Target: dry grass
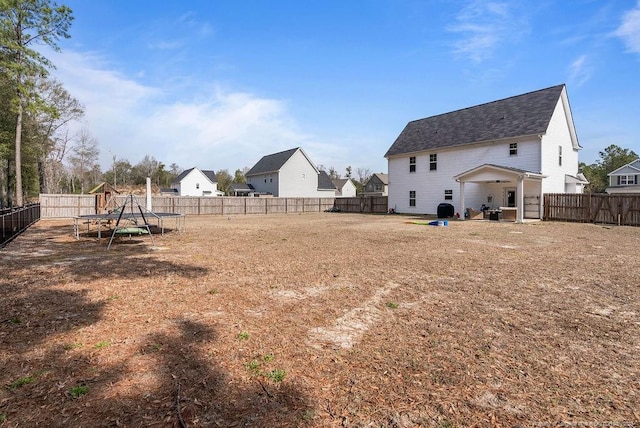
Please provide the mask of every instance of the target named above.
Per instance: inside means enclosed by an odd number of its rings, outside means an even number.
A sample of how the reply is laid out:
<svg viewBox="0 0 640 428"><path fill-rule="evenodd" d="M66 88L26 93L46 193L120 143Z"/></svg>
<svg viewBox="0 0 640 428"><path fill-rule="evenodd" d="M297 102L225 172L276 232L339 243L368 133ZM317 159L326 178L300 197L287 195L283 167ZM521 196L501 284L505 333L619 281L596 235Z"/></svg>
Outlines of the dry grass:
<svg viewBox="0 0 640 428"><path fill-rule="evenodd" d="M187 232L158 237L153 249L148 237L119 240L108 253L105 239L73 239L71 221L41 221L0 252L2 275L0 290L0 426L326 426L330 427L577 426L640 426L640 257L640 229L586 224L537 223L451 222L447 228L407 224L408 217L320 214L186 218Z"/></svg>

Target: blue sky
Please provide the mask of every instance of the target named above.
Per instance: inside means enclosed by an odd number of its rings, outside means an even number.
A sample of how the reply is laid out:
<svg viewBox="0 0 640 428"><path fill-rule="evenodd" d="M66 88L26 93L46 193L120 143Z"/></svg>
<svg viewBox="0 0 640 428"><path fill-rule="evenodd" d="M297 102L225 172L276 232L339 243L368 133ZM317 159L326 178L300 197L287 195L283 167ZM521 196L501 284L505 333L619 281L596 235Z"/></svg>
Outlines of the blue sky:
<svg viewBox="0 0 640 428"><path fill-rule="evenodd" d="M301 145L315 163L334 167L343 175L347 166L385 173L388 166L383 156L407 122L559 84L566 84L581 146L580 161L591 163L598 159L598 152L612 143L640 154L640 0L507 1L459 0L307 0L194 0L185 2L156 0L57 0L73 9L72 38L60 41L61 53L46 54L58 68L52 73L86 107L86 116L82 124L98 142L103 171L109 169L113 156L136 164L147 154L168 165L230 171L251 166L264 155Z"/></svg>

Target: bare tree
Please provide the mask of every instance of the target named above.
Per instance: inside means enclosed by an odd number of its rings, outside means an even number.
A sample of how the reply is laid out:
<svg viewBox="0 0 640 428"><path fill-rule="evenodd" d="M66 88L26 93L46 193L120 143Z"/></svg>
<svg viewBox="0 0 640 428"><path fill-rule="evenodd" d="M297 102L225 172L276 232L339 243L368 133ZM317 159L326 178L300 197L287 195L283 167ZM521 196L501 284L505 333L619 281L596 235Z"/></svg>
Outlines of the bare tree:
<svg viewBox="0 0 640 428"><path fill-rule="evenodd" d="M368 181L372 174L371 175L370 169L364 168L359 168L357 169L357 173L359 180L359 182L364 185L364 184Z"/></svg>
<svg viewBox="0 0 640 428"><path fill-rule="evenodd" d="M96 141L85 128L80 133L77 144L72 148L72 152L69 160L72 168L72 175L75 179L73 183L78 180L80 184L80 193L84 193L90 181L94 182L92 172L94 172L99 153Z"/></svg>
<svg viewBox="0 0 640 428"><path fill-rule="evenodd" d="M57 191L63 160L66 153L69 140L67 125L72 121L80 119L84 114L84 107L64 89L61 83L55 80L38 79L37 88L43 103L36 117L36 121L39 131L40 145L41 181L41 192L50 193Z"/></svg>

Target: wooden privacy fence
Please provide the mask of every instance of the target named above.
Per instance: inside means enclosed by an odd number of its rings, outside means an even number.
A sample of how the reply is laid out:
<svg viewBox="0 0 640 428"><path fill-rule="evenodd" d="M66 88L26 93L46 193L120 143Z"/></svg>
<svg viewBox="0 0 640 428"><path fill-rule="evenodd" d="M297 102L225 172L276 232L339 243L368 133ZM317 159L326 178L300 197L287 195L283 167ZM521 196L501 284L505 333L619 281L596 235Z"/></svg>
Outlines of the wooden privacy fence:
<svg viewBox="0 0 640 428"><path fill-rule="evenodd" d="M388 196L362 196L360 197L336 198L335 205L341 212L358 213L381 213L379 214L387 213L388 209Z"/></svg>
<svg viewBox="0 0 640 428"><path fill-rule="evenodd" d="M0 248L24 231L32 224L39 220L41 211L39 202L21 207L9 209L0 211Z"/></svg>
<svg viewBox="0 0 640 428"><path fill-rule="evenodd" d="M295 213L310 212L321 212L333 207L335 198L279 198L263 197L259 198L243 197L187 197L165 196L152 196L152 211L157 212L190 215L218 215L251 214ZM96 213L95 195L75 195L41 194L42 218L68 218ZM115 205L123 205L128 195L119 195L114 198ZM144 207L147 205L145 196L136 196L137 201Z"/></svg>
<svg viewBox="0 0 640 428"><path fill-rule="evenodd" d="M640 226L640 194L544 194L544 220L553 221L568 221Z"/></svg>

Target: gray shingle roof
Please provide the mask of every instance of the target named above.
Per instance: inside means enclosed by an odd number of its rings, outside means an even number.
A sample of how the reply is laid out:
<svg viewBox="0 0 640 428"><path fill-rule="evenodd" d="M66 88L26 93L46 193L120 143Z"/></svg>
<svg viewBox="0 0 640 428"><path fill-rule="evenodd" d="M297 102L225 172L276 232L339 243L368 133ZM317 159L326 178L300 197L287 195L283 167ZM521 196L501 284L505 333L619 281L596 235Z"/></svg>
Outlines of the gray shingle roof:
<svg viewBox="0 0 640 428"><path fill-rule="evenodd" d="M401 154L458 146L476 143L545 133L554 110L565 86L563 84L548 88L455 111L409 122L388 150L385 157Z"/></svg>
<svg viewBox="0 0 640 428"><path fill-rule="evenodd" d="M286 162L299 148L294 148L285 151L264 156L244 175L247 176L279 171Z"/></svg>
<svg viewBox="0 0 640 428"><path fill-rule="evenodd" d="M180 174L173 180L173 184L179 183L180 182L192 171L197 168L189 168ZM217 182L217 178L215 172L212 170L202 170L202 172L212 183L216 183Z"/></svg>
<svg viewBox="0 0 640 428"><path fill-rule="evenodd" d="M328 189L335 190L336 188L326 172L324 171L319 171L318 180L318 189Z"/></svg>
<svg viewBox="0 0 640 428"><path fill-rule="evenodd" d="M217 183L217 178L215 172L212 170L202 170L203 174L205 174L205 176L207 176L212 183Z"/></svg>

